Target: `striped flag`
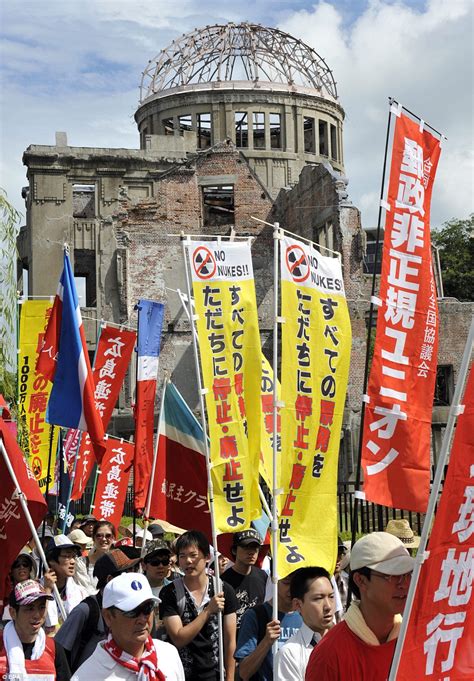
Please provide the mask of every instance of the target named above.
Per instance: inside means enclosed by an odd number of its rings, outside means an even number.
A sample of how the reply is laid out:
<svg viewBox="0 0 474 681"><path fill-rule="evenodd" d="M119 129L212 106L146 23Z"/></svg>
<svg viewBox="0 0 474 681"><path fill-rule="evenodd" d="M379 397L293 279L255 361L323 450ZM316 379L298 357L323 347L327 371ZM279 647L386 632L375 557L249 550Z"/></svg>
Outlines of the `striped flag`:
<svg viewBox="0 0 474 681"><path fill-rule="evenodd" d="M94 386L80 309L72 270L68 254L65 249L64 254L64 265L52 311L45 334L45 339L36 368L53 382L46 419L48 423L89 432L92 442L98 443L103 439L104 431L100 413L95 409L94 394Z"/></svg>
<svg viewBox="0 0 474 681"><path fill-rule="evenodd" d="M145 300L140 300L137 306L138 312L138 340L137 345L138 359L136 393L135 419L134 504L136 510L141 511L145 507L147 491L149 485L153 455L154 409L158 371L158 361L160 350L162 329L164 313L164 305L155 301Z"/></svg>

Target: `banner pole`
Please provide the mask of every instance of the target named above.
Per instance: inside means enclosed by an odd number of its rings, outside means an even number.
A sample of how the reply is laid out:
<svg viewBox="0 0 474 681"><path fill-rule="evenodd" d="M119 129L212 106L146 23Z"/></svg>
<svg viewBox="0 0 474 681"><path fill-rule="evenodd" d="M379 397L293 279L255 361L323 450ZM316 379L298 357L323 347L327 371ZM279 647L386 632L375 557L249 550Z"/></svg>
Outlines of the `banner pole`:
<svg viewBox="0 0 474 681"><path fill-rule="evenodd" d="M77 463L79 455L81 442L82 440L83 434L82 432L79 438L71 479L67 499L65 513L65 520L63 524L63 531L64 533L65 524L69 510L71 500L71 496L74 484L76 473ZM96 357L99 340L102 332L102 322L99 326L96 339L96 345L94 353L94 357L92 365L92 371L94 366Z"/></svg>
<svg viewBox="0 0 474 681"><path fill-rule="evenodd" d="M16 494L25 516L41 560L45 572L49 570L49 566L47 562L45 554L26 502L24 493L21 490L17 479L3 442L3 441L0 437L0 449L6 466L15 488ZM53 588L54 597L64 622L67 617L57 586L54 583Z"/></svg>
<svg viewBox="0 0 474 681"><path fill-rule="evenodd" d="M424 560L428 557L425 552L435 512L442 480L450 449L453 432L466 382L469 370L469 365L474 343L474 318L471 324L462 359L457 382L447 421L431 491L427 510L420 539L420 543L415 560L415 564L401 624L388 681L396 681L396 677L413 604L417 585Z"/></svg>
<svg viewBox="0 0 474 681"><path fill-rule="evenodd" d="M169 379L165 377L162 387L162 391L160 408L157 431L154 449L153 459L149 485L145 509L144 515L143 536L141 551L141 556L144 557L146 550L146 544L145 537L149 524L149 515L152 501L154 481L157 461L160 430L160 426L162 419L165 395Z"/></svg>
<svg viewBox="0 0 474 681"><path fill-rule="evenodd" d="M273 234L274 246L274 260L273 267L274 271L273 292L274 321L273 328L273 431L273 448L272 465L273 487L272 492L271 527L272 569L272 620L278 620L278 567L277 563L278 543L278 510L277 503L278 489L277 470L278 462L277 453L278 411L278 392L277 388L278 372L278 308L279 298L278 294L279 252L279 243L281 236L278 222L275 222ZM272 648L274 660L278 649L278 641L274 641Z"/></svg>
<svg viewBox="0 0 474 681"><path fill-rule="evenodd" d="M46 486L44 496L47 507L49 512L49 490L51 470L52 449L54 437L54 425L50 425L49 440L48 460L47 467ZM46 526L46 522L44 519L42 523L41 536L41 540L44 541L45 535ZM40 562L38 574L38 577L41 577L42 567Z"/></svg>
<svg viewBox="0 0 474 681"><path fill-rule="evenodd" d="M94 507L94 500L96 492L98 481L100 467L97 464L94 479L93 487L91 496L91 500L89 510L89 515L92 515L92 511Z"/></svg>
<svg viewBox="0 0 474 681"><path fill-rule="evenodd" d="M202 387L202 383L198 357L198 348L194 323L194 313L192 306L191 286L188 267L186 247L186 240L182 235L182 248L185 270L188 299L190 321L195 363L195 368L198 387L201 417L201 422L203 434L208 484L209 507L211 524L212 543L215 556L219 555L217 543L217 537L215 524L214 505L214 497L213 486L211 476L211 468L204 397L205 392ZM220 681L225 681L224 660L223 633L223 623L222 612L218 611L219 660L219 669ZM221 592L221 583L219 570L215 570L214 578L215 592L216 594Z"/></svg>
<svg viewBox="0 0 474 681"><path fill-rule="evenodd" d="M363 386L363 397L366 393L368 384L370 345L371 336L374 313L374 305L373 301L375 294L377 276L376 272L377 266L377 261L380 239L382 212L382 202L384 194L387 163L387 156L392 116L389 108L387 125L383 167L376 237L374 263L374 270L372 278L371 297L369 312L364 373ZM363 435L365 416L365 401L362 399L359 433L358 452L356 472L354 500L352 522L352 527L351 546L355 544L358 527L359 498L356 492L359 492L361 480L361 466ZM351 596L351 592L349 589L347 601L347 606L350 606ZM389 98L389 106L393 100Z"/></svg>

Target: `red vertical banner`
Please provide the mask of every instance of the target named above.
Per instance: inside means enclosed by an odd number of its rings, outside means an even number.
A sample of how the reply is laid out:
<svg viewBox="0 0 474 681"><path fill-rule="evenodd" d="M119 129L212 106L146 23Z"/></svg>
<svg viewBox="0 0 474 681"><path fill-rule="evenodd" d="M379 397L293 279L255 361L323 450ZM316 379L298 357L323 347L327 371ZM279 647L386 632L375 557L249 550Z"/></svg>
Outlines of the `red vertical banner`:
<svg viewBox="0 0 474 681"><path fill-rule="evenodd" d="M422 512L426 511L429 495L431 418L436 375L438 335L438 314L436 293L431 261L430 208L432 189L440 153L440 140L424 128L422 122L412 120L403 111L392 107L395 123L387 200L385 204L386 216L375 345L367 392L362 451L365 496L368 500L387 506Z"/></svg>
<svg viewBox="0 0 474 681"><path fill-rule="evenodd" d="M474 569L474 369L471 370L464 398L464 410L458 419L445 482L428 546L428 556L422 566L398 669L397 681L435 681L447 679L451 681L472 681L474 677L474 604L473 591Z"/></svg>
<svg viewBox="0 0 474 681"><path fill-rule="evenodd" d="M121 521L128 485L129 476L134 454L134 444L109 437L105 440L106 451L104 455L99 476L93 505L94 515L99 519L112 522L117 528Z"/></svg>
<svg viewBox="0 0 474 681"><path fill-rule="evenodd" d="M104 428L106 430L119 395L136 341L136 335L135 331L108 326L103 326L99 339L92 372L95 386L94 398L96 408L101 416ZM94 453L88 433L83 433L80 442L77 457L76 470L71 495L72 500L80 499L88 482L94 463ZM66 451L77 451L78 438L71 432L66 441ZM67 454L68 462L71 458Z"/></svg>

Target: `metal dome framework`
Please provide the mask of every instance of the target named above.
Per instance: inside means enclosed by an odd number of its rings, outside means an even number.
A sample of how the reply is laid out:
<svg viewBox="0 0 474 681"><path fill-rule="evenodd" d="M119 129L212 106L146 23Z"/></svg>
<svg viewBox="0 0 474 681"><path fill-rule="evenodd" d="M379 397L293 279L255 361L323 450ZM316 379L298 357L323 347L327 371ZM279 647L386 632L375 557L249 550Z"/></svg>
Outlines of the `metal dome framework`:
<svg viewBox="0 0 474 681"><path fill-rule="evenodd" d="M280 84L293 89L301 88L315 90L319 96L337 99L337 88L333 75L325 61L317 52L303 42L280 30L250 23L207 26L184 35L173 42L150 61L143 73L140 88L140 103L153 96L178 87L210 83L243 82Z"/></svg>

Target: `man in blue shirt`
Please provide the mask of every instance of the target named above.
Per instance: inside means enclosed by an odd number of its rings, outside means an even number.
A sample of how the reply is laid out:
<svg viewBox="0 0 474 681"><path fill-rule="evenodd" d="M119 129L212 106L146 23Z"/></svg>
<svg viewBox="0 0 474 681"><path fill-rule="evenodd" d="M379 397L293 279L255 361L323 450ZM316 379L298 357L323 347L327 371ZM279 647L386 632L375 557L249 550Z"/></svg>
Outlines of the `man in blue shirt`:
<svg viewBox="0 0 474 681"><path fill-rule="evenodd" d="M278 620L272 620L272 605L270 601L247 610L243 616L239 632L236 651L234 656L238 662L239 675L242 681L256 680L263 681L273 681L273 662L272 645L277 639L279 648L300 628L302 621L300 613L292 611L292 600L290 596L290 590L291 574L278 582Z"/></svg>

